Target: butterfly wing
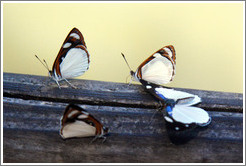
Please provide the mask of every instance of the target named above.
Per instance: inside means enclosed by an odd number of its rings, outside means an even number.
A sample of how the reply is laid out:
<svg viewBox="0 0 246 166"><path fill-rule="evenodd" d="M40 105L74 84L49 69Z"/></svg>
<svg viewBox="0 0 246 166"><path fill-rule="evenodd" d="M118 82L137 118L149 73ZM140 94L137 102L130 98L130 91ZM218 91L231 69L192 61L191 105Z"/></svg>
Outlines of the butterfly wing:
<svg viewBox="0 0 246 166"><path fill-rule="evenodd" d="M176 105L173 107L172 116L174 120L175 118L175 121L180 122L184 124L190 124L194 123L199 125L201 126L205 126L210 122L210 118L208 113L204 110L201 108L190 106L186 106Z"/></svg>
<svg viewBox="0 0 246 166"><path fill-rule="evenodd" d="M189 106L197 104L201 102L201 98L196 95L185 92L179 91L169 88L151 83L148 82L144 80L140 79L140 81L147 91L157 98L158 100L163 102L164 103L169 99L170 99L174 100L176 104L180 105L184 105Z"/></svg>
<svg viewBox="0 0 246 166"><path fill-rule="evenodd" d="M98 136L100 137L107 133L107 129L105 129L101 123L91 115L83 109L81 107L71 104L66 107L64 114L61 119L61 127L60 134L63 139L75 137L83 137Z"/></svg>
<svg viewBox="0 0 246 166"><path fill-rule="evenodd" d="M135 73L135 76L138 80L141 79L145 80L152 83L159 84L164 84L168 83L173 80L173 78L175 74L176 54L173 46L169 45L164 47L157 51L143 62L138 68Z"/></svg>
<svg viewBox="0 0 246 166"><path fill-rule="evenodd" d="M211 119L209 115L206 111L201 108L189 106L180 105L176 105L172 108L171 109L168 105L165 109L169 109L172 111L168 111L164 112L164 118L166 121L173 129L181 131L186 129L198 126L206 126L211 123Z"/></svg>
<svg viewBox="0 0 246 166"><path fill-rule="evenodd" d="M173 99L176 103L178 105L184 105L189 106L197 104L201 102L201 98L196 95L185 92L180 91L172 89L166 88L159 86L161 87L155 88L155 93L161 97L164 96L164 98Z"/></svg>
<svg viewBox="0 0 246 166"><path fill-rule="evenodd" d="M88 53L84 38L80 31L76 28L73 28L68 35L65 40L54 62L52 70L54 76L56 80L60 80L66 78L71 78L79 76L89 69L90 57L89 53Z"/></svg>
<svg viewBox="0 0 246 166"><path fill-rule="evenodd" d="M164 110L164 118L166 122L172 124L168 126L172 126L175 130L183 130L191 127L195 127L197 125L201 126L205 126L209 124L211 120L210 116L209 115L206 111L201 108L190 106L198 103L202 100L196 95L195 95L188 93L166 88L162 86L147 82L148 81L142 80L140 78L140 81L147 91L152 94L155 98L162 102L165 105Z"/></svg>

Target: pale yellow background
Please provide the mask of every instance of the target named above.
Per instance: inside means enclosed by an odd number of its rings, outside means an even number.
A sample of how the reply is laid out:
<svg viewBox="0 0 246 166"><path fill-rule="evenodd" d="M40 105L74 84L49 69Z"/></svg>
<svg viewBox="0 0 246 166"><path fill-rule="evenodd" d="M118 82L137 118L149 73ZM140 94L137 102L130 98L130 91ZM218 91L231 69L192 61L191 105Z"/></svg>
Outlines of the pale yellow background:
<svg viewBox="0 0 246 166"><path fill-rule="evenodd" d="M47 71L34 56L36 54L41 58L45 58L51 68L54 60L66 36L73 27L77 27L83 34L91 57L91 62L90 69L79 79L87 79L118 82L126 82L126 78L129 74L129 70L121 56L121 51L125 54L131 67L135 70L141 62L163 46L171 44L175 47L177 55L176 75L174 81L166 86L242 93L243 91L243 19L243 3L88 3L59 3L51 4L37 3L21 4L16 3L7 4L3 4L3 72L21 73L47 76Z"/></svg>

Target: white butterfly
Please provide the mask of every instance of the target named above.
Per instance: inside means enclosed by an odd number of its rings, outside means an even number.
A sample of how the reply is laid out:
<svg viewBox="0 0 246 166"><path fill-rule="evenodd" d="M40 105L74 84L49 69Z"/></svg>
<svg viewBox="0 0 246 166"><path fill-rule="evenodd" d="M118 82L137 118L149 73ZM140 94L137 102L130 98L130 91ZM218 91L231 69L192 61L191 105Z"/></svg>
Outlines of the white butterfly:
<svg viewBox="0 0 246 166"><path fill-rule="evenodd" d="M176 54L173 46L169 45L164 47L157 51L143 62L140 65L135 72L132 71L126 59L122 53L122 55L131 71L131 75L138 81L142 83L146 90L149 92L156 98L164 105L164 111L163 115L166 122L170 123L172 127L176 130L183 130L192 126L198 125L199 126L205 126L209 124L211 120L208 113L204 110L200 108L192 106L201 102L201 98L196 95L180 91L175 90L158 85L168 83L172 81L175 74Z"/></svg>
<svg viewBox="0 0 246 166"><path fill-rule="evenodd" d="M133 78L137 81L141 79L152 83L159 84L166 84L172 81L175 74L176 56L176 54L173 46L171 44L160 49L153 54L143 62L141 63L135 72L132 71L123 54L122 55L131 71L130 72Z"/></svg>
<svg viewBox="0 0 246 166"><path fill-rule="evenodd" d="M77 105L69 104L66 108L64 114L61 119L61 125L60 134L63 139L71 138L76 137L88 137L95 136L95 138L105 138L104 135L108 133L108 128L106 128L95 118L86 111Z"/></svg>
<svg viewBox="0 0 246 166"><path fill-rule="evenodd" d="M48 66L45 60L44 59L45 65L42 62L39 58L35 55L38 59L45 67L49 72L49 76L53 78L53 79L57 84L59 88L61 88L58 82L62 80L66 80L71 86L75 88L67 79L77 77L81 75L86 71L89 69L90 60L90 56L87 50L87 49L83 36L80 31L76 28L73 28L68 35L65 40L55 60L53 65L52 70L53 71L49 70Z"/></svg>

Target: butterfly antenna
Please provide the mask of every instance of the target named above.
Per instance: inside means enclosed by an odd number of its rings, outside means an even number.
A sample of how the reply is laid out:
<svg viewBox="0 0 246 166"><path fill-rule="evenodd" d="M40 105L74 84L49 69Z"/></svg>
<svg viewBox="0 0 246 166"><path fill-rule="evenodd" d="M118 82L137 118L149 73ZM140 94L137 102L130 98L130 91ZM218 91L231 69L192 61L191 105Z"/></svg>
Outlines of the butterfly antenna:
<svg viewBox="0 0 246 166"><path fill-rule="evenodd" d="M49 71L50 71L48 67L39 59L37 55L34 56L42 63L42 65Z"/></svg>
<svg viewBox="0 0 246 166"><path fill-rule="evenodd" d="M124 58L125 61L127 65L130 70L131 75L131 79L128 85L130 86L132 81L132 73L134 73L131 68L126 59L123 53L121 53L123 58ZM129 77L128 75L127 79Z"/></svg>
<svg viewBox="0 0 246 166"><path fill-rule="evenodd" d="M50 71L46 61L43 59L44 63L45 63L48 70Z"/></svg>
<svg viewBox="0 0 246 166"><path fill-rule="evenodd" d="M123 53L121 53L123 58L124 58L125 61L127 65L131 72L132 70L130 67L130 66L127 61Z"/></svg>

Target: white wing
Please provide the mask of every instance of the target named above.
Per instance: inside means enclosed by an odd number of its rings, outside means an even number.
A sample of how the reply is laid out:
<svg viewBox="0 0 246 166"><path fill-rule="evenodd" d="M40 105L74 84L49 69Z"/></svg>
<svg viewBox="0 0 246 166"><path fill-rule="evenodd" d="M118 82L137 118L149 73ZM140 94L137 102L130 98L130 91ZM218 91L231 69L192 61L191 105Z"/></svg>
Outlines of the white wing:
<svg viewBox="0 0 246 166"><path fill-rule="evenodd" d="M204 110L200 108L196 107L187 106L175 105L174 109L173 107L172 115L173 119L177 121L182 123L187 124L195 123L202 126L208 125L210 122L210 118L208 113Z"/></svg>
<svg viewBox="0 0 246 166"><path fill-rule="evenodd" d="M201 102L201 98L196 95L185 92L179 91L173 89L169 89L161 87L162 88L155 88L155 90L156 92L161 94L165 97L169 99L171 99L175 100L175 103L177 100L177 104L175 105L184 105L189 106L197 104ZM179 100L182 99L184 100Z"/></svg>
<svg viewBox="0 0 246 166"><path fill-rule="evenodd" d="M81 75L86 71L87 71L89 67L89 63L87 52L79 48L71 48L67 53L67 54L60 65L60 69L62 77L63 78L71 78L76 77Z"/></svg>
<svg viewBox="0 0 246 166"><path fill-rule="evenodd" d="M61 130L60 134L65 140L65 138L80 137L86 137L95 136L96 130L96 128L82 121L74 121L76 122L66 124Z"/></svg>
<svg viewBox="0 0 246 166"><path fill-rule="evenodd" d="M164 84L168 83L172 80L173 76L174 69L173 68L175 67L170 60L162 56L158 53L157 53L153 55L155 58L146 64L141 68L142 74L142 79L148 81L152 83L159 84Z"/></svg>

